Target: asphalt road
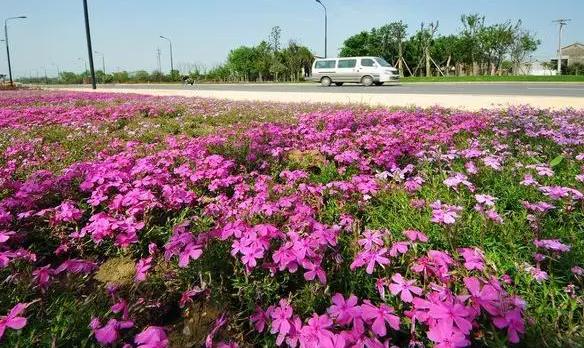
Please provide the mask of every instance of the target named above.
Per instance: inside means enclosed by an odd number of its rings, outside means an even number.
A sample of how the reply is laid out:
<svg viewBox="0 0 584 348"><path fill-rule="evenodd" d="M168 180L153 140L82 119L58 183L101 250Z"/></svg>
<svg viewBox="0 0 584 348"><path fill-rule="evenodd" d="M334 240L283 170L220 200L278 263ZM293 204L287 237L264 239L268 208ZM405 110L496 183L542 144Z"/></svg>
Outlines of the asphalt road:
<svg viewBox="0 0 584 348"><path fill-rule="evenodd" d="M381 94L462 95L471 95L484 96L489 95L512 96L525 96L584 97L584 83L498 83L405 83L398 85L377 86L367 87L349 84L341 87L334 86L330 87L322 87L316 83L292 84L197 84L190 86L163 84L130 84L108 85L104 88L127 89L187 90L214 91L229 91L268 92L324 93L348 93Z"/></svg>

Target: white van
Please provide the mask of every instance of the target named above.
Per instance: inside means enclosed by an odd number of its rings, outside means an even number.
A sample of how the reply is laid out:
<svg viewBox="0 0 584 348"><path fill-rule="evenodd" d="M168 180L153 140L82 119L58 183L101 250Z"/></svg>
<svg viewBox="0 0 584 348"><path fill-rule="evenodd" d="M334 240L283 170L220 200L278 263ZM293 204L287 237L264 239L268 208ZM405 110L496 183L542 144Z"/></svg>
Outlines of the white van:
<svg viewBox="0 0 584 348"><path fill-rule="evenodd" d="M333 83L338 86L342 86L345 83L360 83L366 86L376 85L380 86L387 82L399 82L400 77L398 71L382 58L378 57L343 57L341 58L326 58L316 59L313 64L311 80L315 82L320 82L322 86L329 86Z"/></svg>

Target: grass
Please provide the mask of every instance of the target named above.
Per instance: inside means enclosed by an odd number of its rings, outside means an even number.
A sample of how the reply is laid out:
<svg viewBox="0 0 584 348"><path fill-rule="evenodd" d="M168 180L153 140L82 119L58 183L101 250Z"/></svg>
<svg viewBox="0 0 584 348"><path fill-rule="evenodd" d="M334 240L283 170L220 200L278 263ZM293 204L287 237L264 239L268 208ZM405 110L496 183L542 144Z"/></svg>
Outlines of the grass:
<svg viewBox="0 0 584 348"><path fill-rule="evenodd" d="M414 82L584 82L584 75L572 75L550 76L538 76L522 75L520 76L449 76L441 77L443 76L421 77L405 77L400 80L405 83Z"/></svg>

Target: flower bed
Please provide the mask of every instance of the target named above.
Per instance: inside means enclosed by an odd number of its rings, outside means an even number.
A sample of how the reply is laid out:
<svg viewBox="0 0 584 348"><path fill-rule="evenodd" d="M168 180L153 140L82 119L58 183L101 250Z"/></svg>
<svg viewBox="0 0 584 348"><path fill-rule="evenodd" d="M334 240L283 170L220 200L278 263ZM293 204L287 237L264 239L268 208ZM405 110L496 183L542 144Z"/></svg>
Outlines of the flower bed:
<svg viewBox="0 0 584 348"><path fill-rule="evenodd" d="M419 346L454 347L513 344L558 346L582 344L582 295L584 144L584 112L569 110L555 112L520 108L472 113L447 110L377 110L318 105L236 103L197 99L34 91L0 94L0 126L10 135L0 139L0 271L2 280L0 336L6 345L45 346L121 345L146 347L185 346L232 346L349 347Z"/></svg>

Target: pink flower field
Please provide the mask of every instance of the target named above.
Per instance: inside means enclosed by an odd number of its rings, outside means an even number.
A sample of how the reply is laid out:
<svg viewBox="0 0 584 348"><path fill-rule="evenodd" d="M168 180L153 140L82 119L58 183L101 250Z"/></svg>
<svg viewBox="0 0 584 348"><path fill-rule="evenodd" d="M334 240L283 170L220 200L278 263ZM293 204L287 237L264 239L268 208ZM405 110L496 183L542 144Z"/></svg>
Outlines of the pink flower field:
<svg viewBox="0 0 584 348"><path fill-rule="evenodd" d="M559 347L584 345L584 110L537 110L529 107L471 112L442 109L374 109L362 106L276 104L100 93L72 93L25 90L0 93L0 344L13 347L330 347Z"/></svg>

